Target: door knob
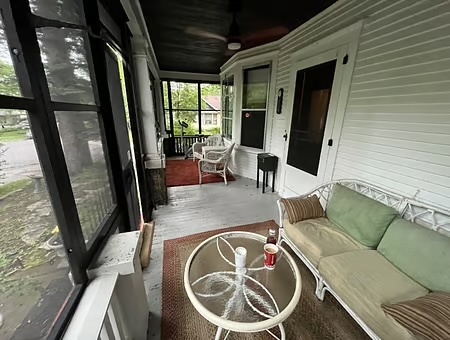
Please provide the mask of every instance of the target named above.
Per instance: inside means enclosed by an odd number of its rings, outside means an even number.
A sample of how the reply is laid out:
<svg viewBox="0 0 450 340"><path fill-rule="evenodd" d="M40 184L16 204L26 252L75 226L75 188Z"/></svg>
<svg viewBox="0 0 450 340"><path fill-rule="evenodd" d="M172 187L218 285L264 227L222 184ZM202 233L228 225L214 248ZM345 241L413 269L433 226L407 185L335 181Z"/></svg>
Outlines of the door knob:
<svg viewBox="0 0 450 340"><path fill-rule="evenodd" d="M288 135L286 131L285 130L285 134L283 136L284 140L287 141Z"/></svg>

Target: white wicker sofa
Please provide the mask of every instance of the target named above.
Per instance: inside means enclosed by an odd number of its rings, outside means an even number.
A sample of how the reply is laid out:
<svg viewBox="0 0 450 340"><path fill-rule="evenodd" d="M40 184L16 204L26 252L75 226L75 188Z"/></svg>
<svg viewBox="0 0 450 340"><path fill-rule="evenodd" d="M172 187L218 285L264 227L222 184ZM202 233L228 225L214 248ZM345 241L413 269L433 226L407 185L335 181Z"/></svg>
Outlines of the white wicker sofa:
<svg viewBox="0 0 450 340"><path fill-rule="evenodd" d="M374 289L390 290L389 281L391 275L397 279L396 284L400 283L401 289L393 290L390 297L381 303L395 303L417 298L435 290L424 287L402 272L402 268L398 268L383 257L383 252L377 248L369 248L354 241L348 235L342 237L342 233L329 222L327 218L313 219L300 222L295 226L289 223L286 209L280 199L278 205L280 216L279 244L286 243L294 251L316 278L316 289L315 293L319 300L323 300L326 290L331 293L372 339L415 339L414 335L388 316L384 316L380 301L374 301L372 308L376 316L372 317L370 312L358 308L358 303L372 305L370 287L365 287L362 283L352 281L355 276L350 272L344 273L352 268L352 261L346 261L344 266L339 266L339 260L352 255L359 258L357 262L367 260L367 265L353 267L361 269L361 273L355 273L356 276L369 276L375 271L380 271L373 277L384 278L379 280L381 286ZM305 198L315 195L319 197L322 207L326 210L335 186L341 185L395 209L398 213L397 220L405 220L410 221L444 235L450 236L450 211L446 211L423 204L413 199L407 198L371 184L354 180L341 180L325 184L297 198ZM317 227L321 229L310 237L304 232ZM447 288L447 282L441 290L450 292L450 280ZM382 261L384 269L377 268L378 261ZM450 258L443 262L450 268ZM322 250L320 242L326 242ZM445 268L446 276L450 272ZM337 236L334 244L333 235ZM379 260L371 262L374 257ZM348 298L354 294L354 299ZM360 297L361 302L355 302ZM372 285L369 280L367 284ZM383 237L387 235L387 230Z"/></svg>

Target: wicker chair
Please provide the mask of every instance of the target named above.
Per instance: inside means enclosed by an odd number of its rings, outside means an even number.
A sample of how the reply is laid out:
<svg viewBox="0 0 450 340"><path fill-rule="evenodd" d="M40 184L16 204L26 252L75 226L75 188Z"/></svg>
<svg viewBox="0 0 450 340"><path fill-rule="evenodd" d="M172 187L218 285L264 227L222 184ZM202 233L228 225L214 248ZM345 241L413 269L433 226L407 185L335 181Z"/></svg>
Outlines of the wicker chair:
<svg viewBox="0 0 450 340"><path fill-rule="evenodd" d="M204 142L197 142L192 145L193 157L193 162L197 159L203 159L202 148L202 147L207 146L219 146L223 145L223 140L221 135L219 134L218 134L207 137Z"/></svg>
<svg viewBox="0 0 450 340"><path fill-rule="evenodd" d="M198 164L199 174L199 184L202 184L202 176L213 174L217 174L224 178L225 185L228 185L226 176L228 169L228 164L231 157L232 152L234 149L235 143L232 143L229 148L224 151L211 151L206 154L204 159L201 159Z"/></svg>

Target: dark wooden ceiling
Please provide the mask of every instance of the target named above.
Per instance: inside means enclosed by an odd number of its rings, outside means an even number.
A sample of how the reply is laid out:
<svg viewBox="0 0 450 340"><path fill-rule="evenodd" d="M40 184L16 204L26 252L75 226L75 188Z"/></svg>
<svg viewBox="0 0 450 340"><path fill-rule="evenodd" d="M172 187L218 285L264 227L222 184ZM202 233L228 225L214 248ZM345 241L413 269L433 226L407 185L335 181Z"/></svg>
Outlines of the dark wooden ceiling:
<svg viewBox="0 0 450 340"><path fill-rule="evenodd" d="M216 39L199 37L185 32L188 27L193 27L222 35L227 35L231 21L231 15L228 11L229 0L140 0L152 42L158 61L160 70L218 74L220 66L231 56L227 51L226 42ZM245 34L275 27L283 26L291 31L319 13L337 0L243 0L241 10L238 14L237 18L241 34ZM263 41L256 41L251 45L261 45Z"/></svg>

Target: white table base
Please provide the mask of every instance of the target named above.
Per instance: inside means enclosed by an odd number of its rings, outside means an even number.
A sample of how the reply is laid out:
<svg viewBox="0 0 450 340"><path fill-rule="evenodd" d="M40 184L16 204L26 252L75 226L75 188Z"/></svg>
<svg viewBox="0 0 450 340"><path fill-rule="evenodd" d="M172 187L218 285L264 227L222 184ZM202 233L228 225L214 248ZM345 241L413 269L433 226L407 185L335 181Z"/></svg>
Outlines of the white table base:
<svg viewBox="0 0 450 340"><path fill-rule="evenodd" d="M283 324L281 323L277 325L280 329L281 336L280 338L271 332L272 331L266 330L266 331L276 339L279 340L285 340L286 338L285 330ZM218 327L215 338L215 340L220 340L221 338L222 332L225 330L221 327ZM231 331L229 330L228 330L225 335L224 339L222 340L226 340Z"/></svg>

